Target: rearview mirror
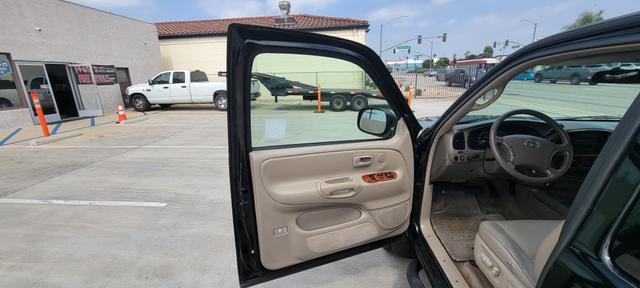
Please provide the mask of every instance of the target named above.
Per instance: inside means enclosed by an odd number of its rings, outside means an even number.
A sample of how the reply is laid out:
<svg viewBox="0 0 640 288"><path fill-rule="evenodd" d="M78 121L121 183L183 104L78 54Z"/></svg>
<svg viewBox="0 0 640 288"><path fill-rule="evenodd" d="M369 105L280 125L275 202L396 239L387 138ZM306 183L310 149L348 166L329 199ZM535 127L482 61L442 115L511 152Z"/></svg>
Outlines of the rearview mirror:
<svg viewBox="0 0 640 288"><path fill-rule="evenodd" d="M591 77L590 82L593 83L622 83L635 84L640 83L640 70L626 70L617 68L615 69L597 72Z"/></svg>
<svg viewBox="0 0 640 288"><path fill-rule="evenodd" d="M366 108L360 110L358 116L358 128L363 132L377 136L386 137L394 134L395 126L397 121L395 115L390 112L384 110L379 108Z"/></svg>

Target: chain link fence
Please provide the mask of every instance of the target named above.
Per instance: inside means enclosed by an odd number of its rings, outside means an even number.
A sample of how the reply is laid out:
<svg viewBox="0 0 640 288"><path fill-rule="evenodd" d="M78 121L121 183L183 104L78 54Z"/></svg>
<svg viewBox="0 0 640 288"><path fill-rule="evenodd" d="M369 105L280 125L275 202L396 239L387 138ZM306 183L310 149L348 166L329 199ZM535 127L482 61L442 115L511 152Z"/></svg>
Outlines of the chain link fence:
<svg viewBox="0 0 640 288"><path fill-rule="evenodd" d="M484 70L475 68L467 68L465 69L441 69L427 70L423 73L417 73L401 71L391 72L392 76L401 87L401 90L407 95L411 86L413 86L413 98L454 98L458 97L464 93L468 87L478 79L484 75Z"/></svg>

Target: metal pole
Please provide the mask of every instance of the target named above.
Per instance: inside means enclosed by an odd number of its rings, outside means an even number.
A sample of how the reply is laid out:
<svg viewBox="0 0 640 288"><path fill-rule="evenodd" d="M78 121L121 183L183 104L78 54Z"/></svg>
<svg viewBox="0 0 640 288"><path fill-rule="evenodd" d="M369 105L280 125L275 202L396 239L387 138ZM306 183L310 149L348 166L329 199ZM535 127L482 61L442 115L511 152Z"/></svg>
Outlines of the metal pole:
<svg viewBox="0 0 640 288"><path fill-rule="evenodd" d="M382 38L383 28L383 24L380 24L380 33L379 38L380 36L379 43L379 55L381 59L382 57Z"/></svg>
<svg viewBox="0 0 640 288"><path fill-rule="evenodd" d="M431 67L434 65L433 60L433 40L431 40L430 43L431 46L430 51L430 60L431 58L430 65L430 69L434 69Z"/></svg>
<svg viewBox="0 0 640 288"><path fill-rule="evenodd" d="M532 43L535 42L536 33L537 27L537 23L534 23L534 27L533 34Z"/></svg>

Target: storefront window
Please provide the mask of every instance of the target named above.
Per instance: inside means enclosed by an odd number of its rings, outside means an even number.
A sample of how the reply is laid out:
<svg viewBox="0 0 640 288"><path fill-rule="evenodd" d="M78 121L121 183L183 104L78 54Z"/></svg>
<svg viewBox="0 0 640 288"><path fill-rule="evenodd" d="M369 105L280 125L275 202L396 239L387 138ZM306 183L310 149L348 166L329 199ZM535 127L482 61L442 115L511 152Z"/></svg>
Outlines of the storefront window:
<svg viewBox="0 0 640 288"><path fill-rule="evenodd" d="M14 72L8 57L6 54L0 54L0 110L6 109L10 108L21 107L20 98L16 86Z"/></svg>

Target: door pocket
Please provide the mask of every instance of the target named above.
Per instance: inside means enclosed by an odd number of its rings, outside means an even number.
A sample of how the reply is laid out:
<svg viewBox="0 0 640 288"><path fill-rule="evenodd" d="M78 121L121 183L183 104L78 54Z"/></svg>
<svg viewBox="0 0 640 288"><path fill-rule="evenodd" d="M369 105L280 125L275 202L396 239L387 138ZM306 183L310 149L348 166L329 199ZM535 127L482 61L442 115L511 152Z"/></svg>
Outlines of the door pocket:
<svg viewBox="0 0 640 288"><path fill-rule="evenodd" d="M326 209L306 212L297 217L296 222L301 229L305 231L312 231L345 223L357 220L362 217L362 212L358 209L350 207L341 207L343 208Z"/></svg>

